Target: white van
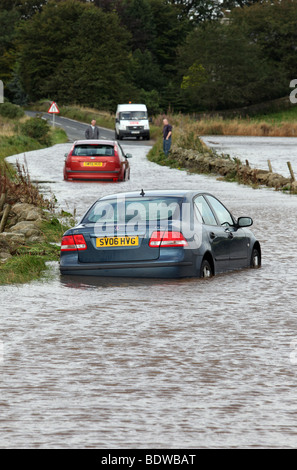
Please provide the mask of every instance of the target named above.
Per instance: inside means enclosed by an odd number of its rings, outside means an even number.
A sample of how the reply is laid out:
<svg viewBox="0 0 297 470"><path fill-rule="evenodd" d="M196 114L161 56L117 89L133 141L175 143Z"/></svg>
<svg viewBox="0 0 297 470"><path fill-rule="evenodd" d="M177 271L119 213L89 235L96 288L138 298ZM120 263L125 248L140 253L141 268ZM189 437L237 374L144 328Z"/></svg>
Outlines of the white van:
<svg viewBox="0 0 297 470"><path fill-rule="evenodd" d="M141 137L148 140L150 139L150 132L148 116L146 105L142 104L134 104L130 103L128 104L120 104L117 106L115 128L115 138L120 140L124 137L134 137L139 138Z"/></svg>

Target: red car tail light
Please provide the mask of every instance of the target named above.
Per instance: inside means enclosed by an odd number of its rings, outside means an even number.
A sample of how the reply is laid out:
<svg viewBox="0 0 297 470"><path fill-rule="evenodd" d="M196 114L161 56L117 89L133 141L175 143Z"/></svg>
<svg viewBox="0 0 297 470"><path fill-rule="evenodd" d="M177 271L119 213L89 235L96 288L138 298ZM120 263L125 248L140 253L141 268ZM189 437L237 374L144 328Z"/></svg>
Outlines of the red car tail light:
<svg viewBox="0 0 297 470"><path fill-rule="evenodd" d="M188 246L188 244L181 232L177 231L167 232L169 231L156 231L154 232L153 232L149 242L149 246L154 248L161 247L175 247Z"/></svg>
<svg viewBox="0 0 297 470"><path fill-rule="evenodd" d="M83 250L87 249L87 245L83 236L83 235L79 234L77 235L71 235L65 236L62 238L61 247L61 251L70 251Z"/></svg>

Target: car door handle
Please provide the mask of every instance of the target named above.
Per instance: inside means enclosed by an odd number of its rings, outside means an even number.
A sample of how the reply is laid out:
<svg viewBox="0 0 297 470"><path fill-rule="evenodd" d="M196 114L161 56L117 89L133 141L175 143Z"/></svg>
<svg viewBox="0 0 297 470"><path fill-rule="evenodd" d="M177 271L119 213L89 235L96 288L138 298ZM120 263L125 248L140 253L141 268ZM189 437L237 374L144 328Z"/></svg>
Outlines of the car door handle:
<svg viewBox="0 0 297 470"><path fill-rule="evenodd" d="M233 233L228 229L230 228L226 228L225 230L226 231L224 232L228 234L228 238L232 239L234 237Z"/></svg>

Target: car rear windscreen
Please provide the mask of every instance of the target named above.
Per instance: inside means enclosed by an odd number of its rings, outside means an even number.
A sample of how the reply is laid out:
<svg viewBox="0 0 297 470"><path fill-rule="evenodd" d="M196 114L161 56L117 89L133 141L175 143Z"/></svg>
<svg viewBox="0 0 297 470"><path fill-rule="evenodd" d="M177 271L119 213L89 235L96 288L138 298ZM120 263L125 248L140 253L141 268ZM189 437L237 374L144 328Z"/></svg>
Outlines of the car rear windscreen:
<svg viewBox="0 0 297 470"><path fill-rule="evenodd" d="M84 217L81 223L96 223L100 222L111 223L129 223L132 219L138 222L145 222L155 220L155 221L162 220L179 219L183 198L177 197L156 197L152 198L146 197L140 198L133 198L102 200L97 202Z"/></svg>
<svg viewBox="0 0 297 470"><path fill-rule="evenodd" d="M114 147L113 145L95 144L94 145L90 144L82 144L80 145L76 145L73 150L72 155L77 156L114 156Z"/></svg>

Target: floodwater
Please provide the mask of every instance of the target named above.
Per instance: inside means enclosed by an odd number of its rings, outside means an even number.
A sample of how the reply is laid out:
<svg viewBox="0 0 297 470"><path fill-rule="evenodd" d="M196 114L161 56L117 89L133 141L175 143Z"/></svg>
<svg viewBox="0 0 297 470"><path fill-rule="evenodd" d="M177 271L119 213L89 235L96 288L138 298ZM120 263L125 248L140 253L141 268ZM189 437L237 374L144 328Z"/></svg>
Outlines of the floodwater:
<svg viewBox="0 0 297 470"><path fill-rule="evenodd" d="M234 158L239 158L244 164L247 159L252 168L268 170L268 159L271 163L273 172L280 174L286 177L290 178L290 174L287 163L290 162L297 178L297 138L291 137L265 137L257 136L253 137L241 136L203 136L203 141L210 147L220 153L228 154Z"/></svg>
<svg viewBox="0 0 297 470"><path fill-rule="evenodd" d="M99 449L250 448L293 448L297 446L297 308L296 303L297 253L295 239L297 216L297 197L266 189L254 189L233 183L222 182L213 177L192 174L156 165L146 160L147 146L130 147L129 142L124 142L123 147L134 155L131 161L131 180L120 184L82 183L64 182L62 178L64 154L72 144L57 145L53 148L27 153L26 159L32 177L47 195L54 193L59 206L80 216L96 198L104 194L134 189L173 188L206 189L219 197L235 215L250 215L254 220L253 230L262 243L263 265L260 270L245 270L215 277L209 280L191 279L176 280L100 279L60 277L57 263L51 263L44 279L29 284L1 287L1 316L0 355L1 383L0 413L1 419L0 448L95 448ZM269 158L259 146L259 159Z"/></svg>

